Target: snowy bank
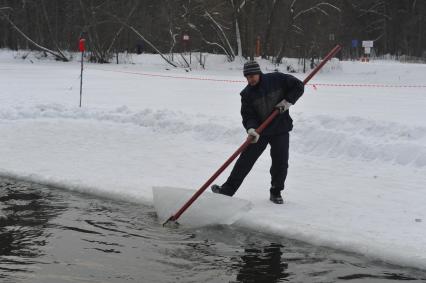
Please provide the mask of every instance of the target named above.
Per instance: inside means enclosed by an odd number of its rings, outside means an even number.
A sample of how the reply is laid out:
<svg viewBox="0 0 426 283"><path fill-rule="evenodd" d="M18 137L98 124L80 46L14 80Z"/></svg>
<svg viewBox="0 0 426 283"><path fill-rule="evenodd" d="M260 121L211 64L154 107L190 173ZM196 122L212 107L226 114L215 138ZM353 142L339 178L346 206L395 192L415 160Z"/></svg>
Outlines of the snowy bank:
<svg viewBox="0 0 426 283"><path fill-rule="evenodd" d="M158 59L148 55L139 57L135 64L119 65L86 65L82 109L78 108L79 62L21 61L0 52L0 82L2 86L0 97L0 174L95 194L152 204L152 186L175 186L196 190L245 139L239 112L240 102L239 91L245 86L239 64L212 60L209 68L187 72L181 69L168 71ZM425 89L420 86L426 73L424 65L379 62L368 64L356 62L341 62L339 68L327 70L317 75L292 111L295 127L291 135L291 160L285 194L286 204L278 207L268 201L270 158L265 151L236 195L240 198L251 201L255 206L237 225L363 254L390 262L426 269L426 211L424 207L426 184L426 144ZM350 87L332 86L340 83L351 84L401 85L412 84L420 87ZM229 172L229 168L217 181L222 183ZM305 74L297 73L296 77L305 78ZM264 64L263 69L273 68Z"/></svg>

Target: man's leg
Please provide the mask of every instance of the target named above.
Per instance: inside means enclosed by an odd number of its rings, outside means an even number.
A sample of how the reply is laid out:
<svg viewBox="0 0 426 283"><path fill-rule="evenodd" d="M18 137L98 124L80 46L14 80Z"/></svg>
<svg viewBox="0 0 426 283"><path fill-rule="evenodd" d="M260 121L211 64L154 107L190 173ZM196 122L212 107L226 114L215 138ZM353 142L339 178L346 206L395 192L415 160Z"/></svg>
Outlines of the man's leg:
<svg viewBox="0 0 426 283"><path fill-rule="evenodd" d="M269 138L261 136L257 143L251 144L241 154L234 166L232 170L230 175L225 183L221 187L220 193L230 196L234 195L242 183L243 181L267 146Z"/></svg>
<svg viewBox="0 0 426 283"><path fill-rule="evenodd" d="M278 194L284 189L284 185L287 174L289 154L289 133L284 133L279 135L271 137L270 142L271 149L270 151L272 162L270 170L271 178L271 194Z"/></svg>

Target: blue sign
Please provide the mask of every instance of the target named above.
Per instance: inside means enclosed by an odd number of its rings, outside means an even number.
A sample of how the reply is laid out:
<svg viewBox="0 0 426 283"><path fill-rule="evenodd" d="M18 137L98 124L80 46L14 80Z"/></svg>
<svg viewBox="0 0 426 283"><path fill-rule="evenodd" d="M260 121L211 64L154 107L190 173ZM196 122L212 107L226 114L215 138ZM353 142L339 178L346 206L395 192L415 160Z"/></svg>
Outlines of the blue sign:
<svg viewBox="0 0 426 283"><path fill-rule="evenodd" d="M355 48L358 47L359 41L357 39L353 39L352 41L352 45L351 46Z"/></svg>

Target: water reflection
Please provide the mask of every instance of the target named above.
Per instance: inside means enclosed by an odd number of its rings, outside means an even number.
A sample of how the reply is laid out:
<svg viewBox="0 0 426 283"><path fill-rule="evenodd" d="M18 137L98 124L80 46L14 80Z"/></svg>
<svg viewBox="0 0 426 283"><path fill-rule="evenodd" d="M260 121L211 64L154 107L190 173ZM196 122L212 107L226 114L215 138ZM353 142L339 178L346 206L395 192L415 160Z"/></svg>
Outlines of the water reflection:
<svg viewBox="0 0 426 283"><path fill-rule="evenodd" d="M346 276L342 276L337 279L344 280L352 280L365 279L366 281L370 279L371 280L376 279L380 280L381 279L388 281L414 281L419 279L413 277L402 274L392 273L385 272L385 273L379 275L367 274L353 274ZM422 279L423 282L426 279Z"/></svg>
<svg viewBox="0 0 426 283"><path fill-rule="evenodd" d="M184 228L174 229L163 228L157 220L151 207L106 199L31 184L0 179L0 216L0 238L0 282L58 283L63 282L258 282L266 283L285 282L370 282L423 281L424 273L392 266L372 264L363 258L290 240L232 226L218 226L195 229Z"/></svg>
<svg viewBox="0 0 426 283"><path fill-rule="evenodd" d="M0 256L0 270L11 272L29 272L28 266L33 264L38 263L36 259L42 255L39 247L46 246L48 235L45 228L49 225L49 221L54 218L62 211L67 208L51 200L55 199L48 191L34 188L19 189L15 182L3 180L0 179ZM0 274L5 278L6 274Z"/></svg>
<svg viewBox="0 0 426 283"><path fill-rule="evenodd" d="M244 249L244 255L241 256L242 263L237 276L237 282L256 282L273 283L278 282L282 279L286 278L290 275L286 271L288 264L282 260L283 251L282 253L283 245L275 243L271 243L264 247L252 246Z"/></svg>

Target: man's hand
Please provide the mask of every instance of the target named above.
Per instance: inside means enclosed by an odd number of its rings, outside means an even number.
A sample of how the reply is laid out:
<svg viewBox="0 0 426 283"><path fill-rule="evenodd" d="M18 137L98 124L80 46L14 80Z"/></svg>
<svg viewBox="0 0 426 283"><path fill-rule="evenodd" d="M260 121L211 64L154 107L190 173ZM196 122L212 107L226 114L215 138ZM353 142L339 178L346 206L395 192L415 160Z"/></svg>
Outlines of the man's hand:
<svg viewBox="0 0 426 283"><path fill-rule="evenodd" d="M252 137L251 143L257 143L257 140L258 142L260 136L256 131L254 128L249 128L247 132L250 137Z"/></svg>
<svg viewBox="0 0 426 283"><path fill-rule="evenodd" d="M289 102L284 99L276 105L275 108L279 110L280 114L285 112L289 110L290 106L294 105L293 104Z"/></svg>

